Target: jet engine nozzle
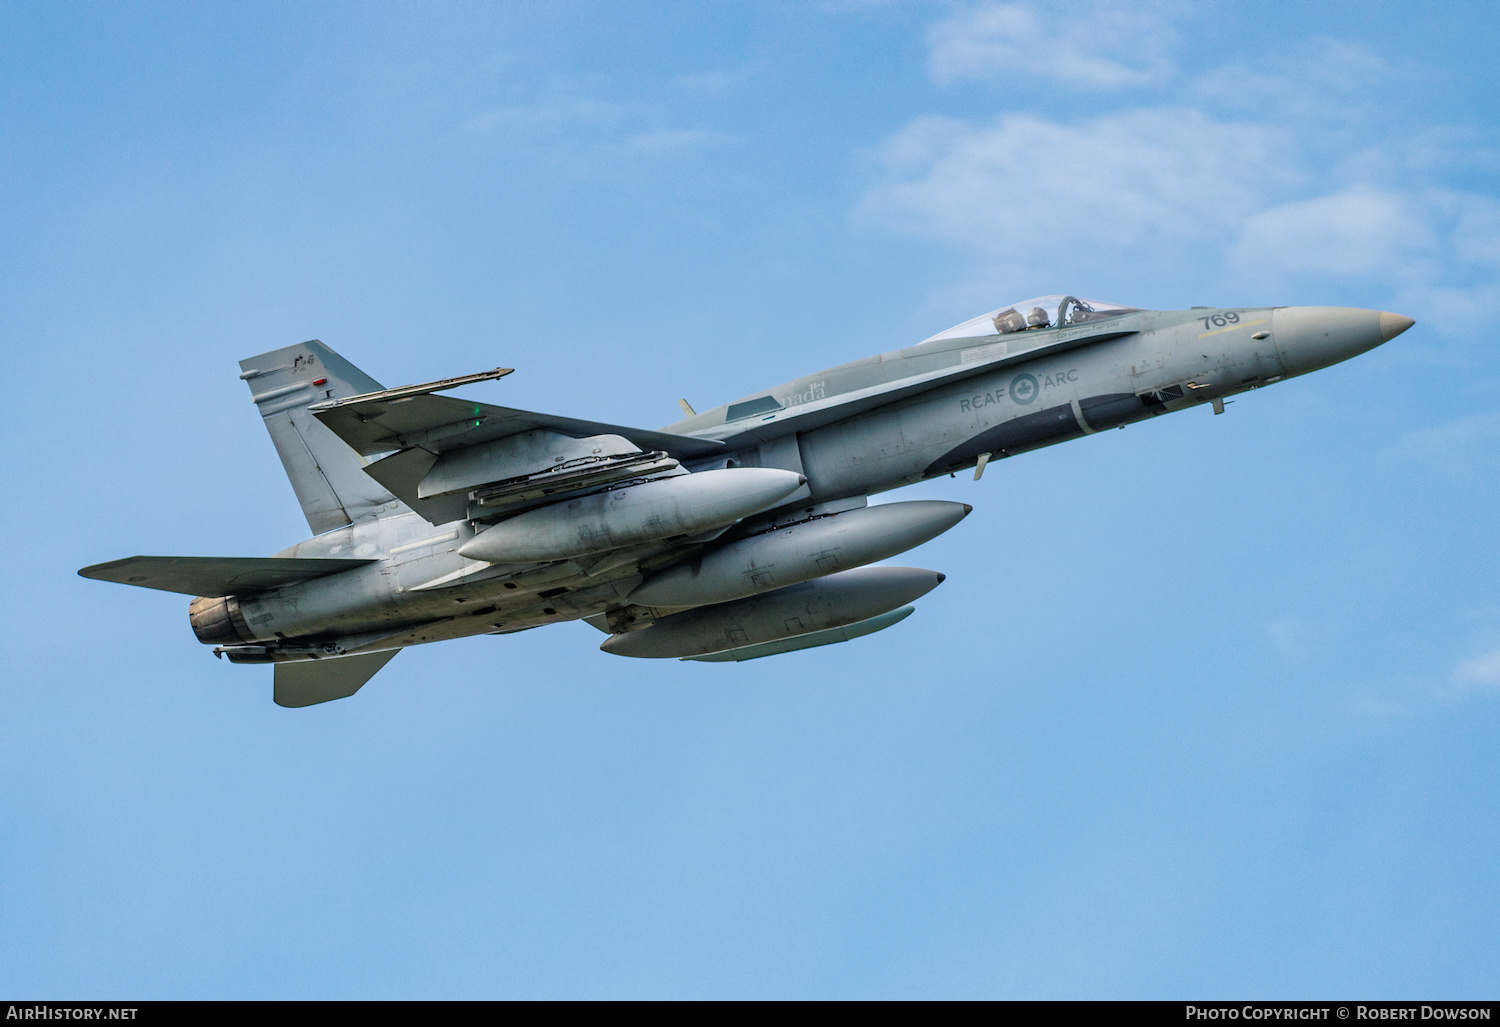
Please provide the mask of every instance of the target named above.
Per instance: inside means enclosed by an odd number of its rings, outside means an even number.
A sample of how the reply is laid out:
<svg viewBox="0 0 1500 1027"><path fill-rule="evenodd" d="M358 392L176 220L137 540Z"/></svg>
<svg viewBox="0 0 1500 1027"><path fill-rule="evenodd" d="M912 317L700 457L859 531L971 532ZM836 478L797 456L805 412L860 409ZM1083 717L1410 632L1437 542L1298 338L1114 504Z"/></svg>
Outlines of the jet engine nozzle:
<svg viewBox="0 0 1500 1027"><path fill-rule="evenodd" d="M199 641L205 644L233 644L254 641L254 636L242 614L236 596L222 597L194 597L189 604L189 617L192 628Z"/></svg>
<svg viewBox="0 0 1500 1027"><path fill-rule="evenodd" d="M1286 307L1274 309L1272 321L1276 349L1286 374L1298 375L1346 360L1387 342L1414 324L1414 320L1403 315L1367 309L1335 307Z"/></svg>

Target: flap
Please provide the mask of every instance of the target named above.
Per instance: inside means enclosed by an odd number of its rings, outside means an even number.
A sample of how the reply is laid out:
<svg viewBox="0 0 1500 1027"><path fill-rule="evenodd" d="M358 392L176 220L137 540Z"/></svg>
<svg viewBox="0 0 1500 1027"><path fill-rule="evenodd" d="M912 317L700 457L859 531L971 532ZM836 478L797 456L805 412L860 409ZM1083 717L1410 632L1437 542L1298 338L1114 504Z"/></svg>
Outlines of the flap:
<svg viewBox="0 0 1500 1027"><path fill-rule="evenodd" d="M353 695L401 650L394 649L375 653L275 664L273 701L284 707L304 707Z"/></svg>
<svg viewBox="0 0 1500 1027"><path fill-rule="evenodd" d="M267 590L357 568L377 561L353 559L179 557L136 556L83 568L77 572L83 577L204 597L219 597Z"/></svg>

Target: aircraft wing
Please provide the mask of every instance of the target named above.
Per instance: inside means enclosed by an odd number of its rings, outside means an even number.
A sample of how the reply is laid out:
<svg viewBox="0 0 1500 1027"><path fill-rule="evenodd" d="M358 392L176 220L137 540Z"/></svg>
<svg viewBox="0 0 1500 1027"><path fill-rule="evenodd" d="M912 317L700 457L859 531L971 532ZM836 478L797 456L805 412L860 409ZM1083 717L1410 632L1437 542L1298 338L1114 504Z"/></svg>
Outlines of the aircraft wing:
<svg viewBox="0 0 1500 1027"><path fill-rule="evenodd" d="M576 438L607 434L620 435L645 451L664 451L676 459L690 459L711 454L724 448L717 441L509 408L424 393L412 394L411 390L453 386L441 382L430 385L396 389L312 405L309 409L315 416L361 455L368 457L418 446L435 453L476 445L539 428Z"/></svg>
<svg viewBox="0 0 1500 1027"><path fill-rule="evenodd" d="M664 452L675 460L693 459L723 450L723 443L712 440L509 408L432 394L472 382L497 378L512 372L501 367L493 371L325 401L307 409L344 442L364 457L383 456L364 467L364 472L431 523L440 524L464 517L468 501L462 493L427 499L420 495L420 484L440 455L536 430L577 439L606 435L620 436L644 452Z"/></svg>
<svg viewBox="0 0 1500 1027"><path fill-rule="evenodd" d="M375 561L356 559L257 558L135 556L83 568L78 573L83 577L181 593L193 596L218 597L262 591L353 569Z"/></svg>

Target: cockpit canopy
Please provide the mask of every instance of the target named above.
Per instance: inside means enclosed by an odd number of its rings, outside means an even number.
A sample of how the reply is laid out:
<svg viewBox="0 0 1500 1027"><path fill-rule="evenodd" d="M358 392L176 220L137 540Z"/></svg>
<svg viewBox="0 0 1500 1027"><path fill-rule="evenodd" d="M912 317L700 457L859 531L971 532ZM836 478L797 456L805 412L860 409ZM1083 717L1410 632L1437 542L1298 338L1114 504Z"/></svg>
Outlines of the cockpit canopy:
<svg viewBox="0 0 1500 1027"><path fill-rule="evenodd" d="M1057 294L1029 299L994 310L964 322L923 341L928 342L1002 334L1045 328L1058 327L1114 317L1140 309L1099 301L1082 299L1068 295Z"/></svg>

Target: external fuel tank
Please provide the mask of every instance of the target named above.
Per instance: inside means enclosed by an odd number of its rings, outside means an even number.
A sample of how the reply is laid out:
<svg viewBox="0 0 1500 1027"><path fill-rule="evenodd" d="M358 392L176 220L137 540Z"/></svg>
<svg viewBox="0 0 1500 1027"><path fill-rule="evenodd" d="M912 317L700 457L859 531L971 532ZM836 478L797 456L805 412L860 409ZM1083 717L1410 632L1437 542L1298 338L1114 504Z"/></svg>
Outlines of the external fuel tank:
<svg viewBox="0 0 1500 1027"><path fill-rule="evenodd" d="M805 521L732 542L655 574L630 594L630 603L659 608L688 608L728 602L889 558L927 541L954 526L973 509L967 504L939 501L913 501L872 506Z"/></svg>
<svg viewBox="0 0 1500 1027"><path fill-rule="evenodd" d="M560 560L673 537L693 535L728 525L751 514L771 507L800 488L806 479L795 472L767 468L727 468L680 475L598 493L529 510L480 532L458 550L466 558L501 563L524 563Z"/></svg>
<svg viewBox="0 0 1500 1027"><path fill-rule="evenodd" d="M615 655L651 658L682 658L735 649L857 623L901 607L934 589L946 577L938 572L915 568L878 566L856 568L731 603L694 609L659 619L646 628L610 636L599 648Z"/></svg>

